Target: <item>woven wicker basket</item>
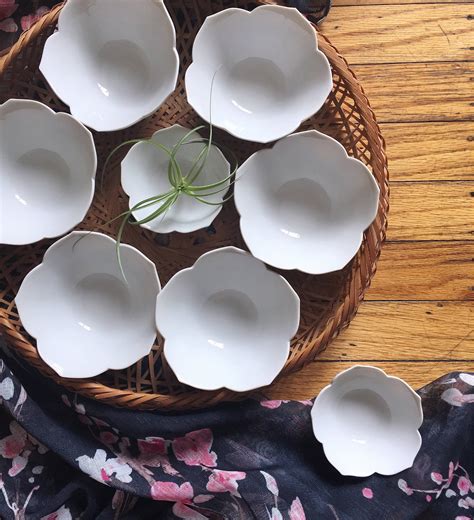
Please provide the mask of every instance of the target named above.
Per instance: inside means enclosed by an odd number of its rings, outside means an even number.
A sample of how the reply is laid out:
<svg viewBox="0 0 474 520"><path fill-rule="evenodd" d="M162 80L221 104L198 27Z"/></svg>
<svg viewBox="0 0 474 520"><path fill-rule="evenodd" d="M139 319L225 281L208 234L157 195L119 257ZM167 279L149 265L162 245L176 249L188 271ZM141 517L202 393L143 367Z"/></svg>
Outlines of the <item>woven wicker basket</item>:
<svg viewBox="0 0 474 520"><path fill-rule="evenodd" d="M374 274L386 228L388 205L388 176L384 142L365 94L346 62L323 36L319 35L320 47L332 65L334 85L331 95L319 113L302 125L302 129L316 128L334 137L342 143L350 154L368 165L378 182L381 192L378 216L366 233L360 251L352 262L341 271L327 275L313 276L294 271L283 273L301 297L301 324L282 375L298 370L322 352L333 338L349 324ZM128 369L107 372L91 380L60 379L39 357L34 342L20 325L14 299L20 284L26 273L39 263L51 239L21 247L0 246L0 329L11 348L43 373L69 389L110 404L135 408L182 410L207 406L226 400L236 400L244 396L225 390L210 392L198 391L180 384L170 370L162 354L162 340L158 340L151 353ZM196 126L200 120L186 102L184 91L184 72L189 64L194 36L206 16L229 6L236 6L252 9L257 3L224 1L171 0L166 3L175 24L181 65L178 88L154 115L128 129L117 132L94 134L100 165L116 145L128 139L149 136L159 128L178 123L188 127ZM157 235L136 227L127 230L123 240L132 244L155 261L163 284L178 270L190 266L205 251L227 245L245 246L240 235L237 215L232 203L227 203L211 228L190 234ZM55 29L61 6L57 6L36 23L0 61L0 102L12 97L37 99L56 110L68 110L48 87L37 69L45 40ZM123 155L117 154L114 163L109 170L84 222L78 228L93 229L112 235L116 232L115 224L107 225L108 220L127 207L127 200L120 188L118 166ZM216 141L231 147L242 161L262 146L233 138L223 132L216 132Z"/></svg>

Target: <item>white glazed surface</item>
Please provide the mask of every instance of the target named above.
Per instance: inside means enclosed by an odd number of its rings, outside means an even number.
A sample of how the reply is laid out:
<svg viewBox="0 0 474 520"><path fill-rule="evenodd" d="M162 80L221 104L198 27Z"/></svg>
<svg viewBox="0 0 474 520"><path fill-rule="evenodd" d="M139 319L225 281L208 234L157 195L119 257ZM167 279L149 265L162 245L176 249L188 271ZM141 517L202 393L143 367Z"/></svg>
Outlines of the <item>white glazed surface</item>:
<svg viewBox="0 0 474 520"><path fill-rule="evenodd" d="M167 192L170 188L168 173L169 155L164 151L149 143L142 142L134 145L127 154L121 164L121 180L123 189L129 196L129 207L131 208L141 201ZM197 201L193 198L183 194L170 209L152 221L142 226L158 233L168 233L174 231L185 233L209 226L223 207L219 205L210 205ZM194 185L206 185L220 181L228 177L230 173L230 167L228 162L217 147L211 146L205 166ZM170 150L190 131L179 125L174 125L158 131L152 137L152 141L159 143ZM197 143L186 145L182 145L176 155L176 159L182 170L183 176L189 171L199 153L203 148L203 144ZM147 217L159 208L159 204L133 212L134 217L138 220ZM214 204L221 202L226 194L226 189L204 199ZM189 139L194 140L198 139L199 135L193 134ZM207 190L211 192L229 185L228 183L218 188Z"/></svg>
<svg viewBox="0 0 474 520"><path fill-rule="evenodd" d="M286 280L279 275L266 269L265 265L246 252L234 247L226 247L203 254L192 267L178 272L167 284L157 298L156 321L158 329L165 339L164 353L169 364L181 382L203 390L212 390L224 387L236 391L246 391L270 384L282 369L288 356L290 339L296 334L299 322L299 298Z"/></svg>
<svg viewBox="0 0 474 520"><path fill-rule="evenodd" d="M421 437L419 431L423 421L421 398L401 379L389 376L382 370L369 366L354 366L336 376L331 384L322 390L315 401L311 414L314 433L316 437L323 445L325 454L331 464L343 475L350 476L364 477L377 473L384 475L392 475L411 467L421 446Z"/></svg>
<svg viewBox="0 0 474 520"><path fill-rule="evenodd" d="M154 307L160 284L154 264L135 248L121 244L121 255L126 281L122 277L117 262L114 239L99 233L73 232L52 245L46 252L42 263L30 272L23 281L15 301L23 326L37 341L37 347L42 359L62 377L75 378L91 377L110 369L123 369L148 354L156 339L156 329L154 321Z"/></svg>
<svg viewBox="0 0 474 520"><path fill-rule="evenodd" d="M128 127L154 112L174 89L176 85L179 64L174 27L162 0L134 0L132 9L128 0L68 0L59 17L58 31L47 39L39 68L54 91L70 108L72 114L86 125L98 131L111 131Z"/></svg>
<svg viewBox="0 0 474 520"><path fill-rule="evenodd" d="M243 237L252 254L269 265L283 269L295 269L312 274L322 274L343 268L357 252L362 241L363 232L377 216L379 189L373 176L364 164L348 156L343 146L333 139L315 130L290 135L277 142L272 149L267 149L256 152L239 168L235 185L235 203L241 217L240 226Z"/></svg>
<svg viewBox="0 0 474 520"><path fill-rule="evenodd" d="M55 237L65 233L83 220L92 201L94 191L97 160L95 148L91 132L67 113L56 113L41 103L30 100L11 99L0 106L0 243L14 245L33 243L44 238Z"/></svg>
<svg viewBox="0 0 474 520"><path fill-rule="evenodd" d="M332 89L332 76L328 60L317 46L317 36L311 25L297 9L278 6L260 6L250 12L242 9L230 8L208 17L197 34L193 47L193 62L186 72L185 82L188 101L202 118L227 131L236 137L257 142L270 142L294 131L302 121L316 113L321 107Z"/></svg>

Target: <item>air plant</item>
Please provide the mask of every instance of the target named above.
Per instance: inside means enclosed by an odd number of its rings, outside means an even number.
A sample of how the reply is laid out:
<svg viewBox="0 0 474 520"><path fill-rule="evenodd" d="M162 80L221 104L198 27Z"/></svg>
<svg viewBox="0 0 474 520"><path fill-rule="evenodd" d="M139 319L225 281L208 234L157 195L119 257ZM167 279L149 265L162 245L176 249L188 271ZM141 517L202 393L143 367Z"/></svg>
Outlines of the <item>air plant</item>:
<svg viewBox="0 0 474 520"><path fill-rule="evenodd" d="M206 164L213 141L213 126L209 125L209 138L203 138L197 133L206 127L202 125L191 130L170 149L163 145L151 139L135 139L126 141L117 146L108 156L104 164L104 173L110 160L118 150L125 146L140 143L147 143L165 152L169 158L167 170L169 185L169 190L164 193L158 194L141 201L108 222L121 220L116 239L116 252L118 264L123 277L125 277L120 254L120 246L126 224L137 226L148 223L158 218L163 218L180 197L191 197L203 204L218 206L222 205L231 198L232 193L219 202L212 202L206 198L219 193L227 192L235 181L238 163L234 153L226 147L219 146L232 157L233 163L231 173L224 178L214 183L204 185L196 183ZM188 171L184 172L177 160L176 156L181 147L202 142L203 147L195 158ZM139 210L150 207L155 208L149 215L141 219L136 219L133 214Z"/></svg>

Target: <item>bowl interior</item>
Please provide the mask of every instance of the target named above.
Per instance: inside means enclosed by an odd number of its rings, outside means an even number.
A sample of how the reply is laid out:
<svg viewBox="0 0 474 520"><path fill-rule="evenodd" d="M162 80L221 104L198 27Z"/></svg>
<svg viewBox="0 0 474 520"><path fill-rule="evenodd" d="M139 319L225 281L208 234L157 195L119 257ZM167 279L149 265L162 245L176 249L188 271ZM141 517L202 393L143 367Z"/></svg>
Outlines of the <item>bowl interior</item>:
<svg viewBox="0 0 474 520"><path fill-rule="evenodd" d="M239 346L244 348L251 342L259 339L262 330L259 312L254 302L245 292L234 288L228 288L215 291L206 297L198 313L197 324L199 324L198 332L199 336L199 342L207 343L213 347L230 349L239 352Z"/></svg>
<svg viewBox="0 0 474 520"><path fill-rule="evenodd" d="M340 394L334 411L339 414L345 425L344 431L337 434L338 438L344 439L345 442L349 441L354 450L354 445L361 446L371 445L372 447L381 439L387 436L391 426L392 420L391 406L378 391L370 388L354 388L346 390Z"/></svg>
<svg viewBox="0 0 474 520"><path fill-rule="evenodd" d="M251 56L226 65L219 69L215 78L215 86L213 90L214 97L211 103L216 112L218 122L222 121L234 131L243 130L253 124L263 124L264 121L277 120L282 114L275 114L275 106L285 106L291 94L291 83L279 65L271 59L265 57Z"/></svg>
<svg viewBox="0 0 474 520"><path fill-rule="evenodd" d="M327 178L314 178L314 172L308 164L304 169L296 167L292 170L279 169L278 165L272 164L265 175L261 169L257 168L244 172L252 186L245 189L239 199L246 197L245 207L254 206L252 210L242 210L243 217L253 221L254 225L268 230L265 239L269 242L276 240L276 247L281 247L285 243L298 254L321 245L321 242L326 242L339 227L351 227L353 221L346 216L333 196L334 184ZM287 171L292 173L287 177Z"/></svg>
<svg viewBox="0 0 474 520"><path fill-rule="evenodd" d="M118 341L123 344L135 338L141 324L149 323L153 315L154 299L158 291L156 277L139 253L128 248L122 247L121 255L126 281L121 274L117 264L114 244L109 238L95 234L73 234L64 238L51 249L46 256L42 269L46 272L38 271L27 287L33 294L45 291L48 286L53 290L52 305L56 306L61 315L62 326L60 335L69 334L83 334L83 338L90 342L113 344ZM41 327L46 330L52 324L45 322Z"/></svg>
<svg viewBox="0 0 474 520"><path fill-rule="evenodd" d="M90 253L79 261L74 261L73 265L63 267L70 268L62 274L66 275L60 281L63 293L61 300L68 303L70 313L63 321L64 327L73 330L78 326L85 330L90 341L100 341L104 338L107 343L111 340L107 338L110 330L114 342L129 330L129 321L144 311L143 303L133 295L138 289L127 284L114 269L108 269L106 264L93 253ZM138 308L134 308L134 304L138 304Z"/></svg>
<svg viewBox="0 0 474 520"><path fill-rule="evenodd" d="M26 150L18 150L18 155L12 162L4 154L0 168L2 180L2 189L8 205L6 210L9 214L13 209L13 214L43 212L45 219L53 218L51 211L52 206L57 209L68 208L67 196L72 190L74 178L71 174L71 170L64 158L54 150L41 147L37 147Z"/></svg>
<svg viewBox="0 0 474 520"><path fill-rule="evenodd" d="M284 327L293 314L285 315L285 304L291 301L292 294L286 295L279 277L265 272L263 265L259 268L255 268L255 261L246 255L236 253L223 254L207 255L193 269L174 279L169 291L174 305L181 301L186 311L186 318L194 338L195 347L211 354L216 352L214 347L224 349L217 356L224 357L246 356L245 352L253 352L254 357L266 355L265 348L261 348L262 342L270 349L273 342L278 342L283 337L284 343L290 339L289 327ZM161 308L165 315L158 314L159 323L163 323L163 334L181 334L181 329L173 329L173 305L169 304L166 309ZM164 292L161 297L171 298ZM184 342L182 349L187 349Z"/></svg>

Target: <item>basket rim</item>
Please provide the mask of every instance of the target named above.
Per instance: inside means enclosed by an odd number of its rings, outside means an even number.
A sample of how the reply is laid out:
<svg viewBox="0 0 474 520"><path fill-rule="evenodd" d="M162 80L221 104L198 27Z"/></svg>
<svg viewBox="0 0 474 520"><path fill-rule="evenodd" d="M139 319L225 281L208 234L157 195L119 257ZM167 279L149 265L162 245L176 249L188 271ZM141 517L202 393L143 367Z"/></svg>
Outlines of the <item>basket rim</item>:
<svg viewBox="0 0 474 520"><path fill-rule="evenodd" d="M377 268L377 263L386 234L389 203L388 162L386 152L386 145L375 116L364 90L346 61L326 36L319 31L314 23L310 22L318 36L319 46L331 51L331 67L343 72L344 80L350 85L352 97L357 101L357 107L364 126L375 143L371 150L373 158L384 175L382 180L378 179L380 190L379 207L376 218L364 235L363 245L366 241L365 235L376 235L376 247L363 283L359 283L361 269L358 255L366 254L366 247L354 258L348 285L348 290L342 300L335 304L331 317L323 324L319 333L314 339L322 344L324 349L331 340L347 327L357 311L360 303L370 285ZM35 346L13 327L9 320L0 314L0 334L5 334L7 340L22 357L42 373L64 388L88 397L117 406L140 409L185 410L204 408L226 401L241 399L251 394L263 394L265 389L260 389L255 392L241 394L225 389L213 391L196 391L182 394L164 394L140 392L122 389L117 389L95 381L80 379L62 379L41 359ZM64 2L54 7L21 35L17 42L0 59L0 78L24 48L38 37L48 27L56 23ZM299 359L288 360L278 379L294 371L315 358L309 352L302 363ZM257 0L259 4L275 4L274 0ZM378 222L378 233L375 227L375 222ZM182 406L185 399L187 406Z"/></svg>

